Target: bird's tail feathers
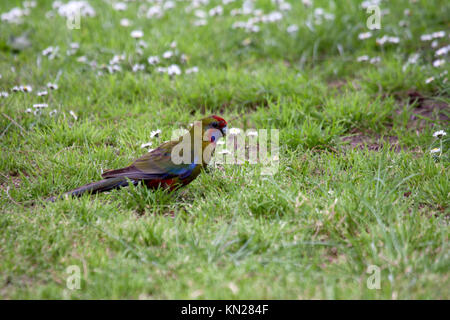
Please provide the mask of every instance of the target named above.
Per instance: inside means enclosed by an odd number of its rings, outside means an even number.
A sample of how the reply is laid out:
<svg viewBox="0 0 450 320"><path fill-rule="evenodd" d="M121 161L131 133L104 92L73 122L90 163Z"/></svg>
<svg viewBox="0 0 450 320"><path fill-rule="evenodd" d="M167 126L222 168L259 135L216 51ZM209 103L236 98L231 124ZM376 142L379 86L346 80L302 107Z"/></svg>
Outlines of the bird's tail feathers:
<svg viewBox="0 0 450 320"><path fill-rule="evenodd" d="M62 196L66 195L76 197L80 196L86 193L92 193L90 194L104 192L108 191L122 187L128 186L131 181L124 177L117 177L115 178L111 178L105 179L95 182L84 185L67 192ZM53 202L58 198L56 197L52 197L46 200Z"/></svg>

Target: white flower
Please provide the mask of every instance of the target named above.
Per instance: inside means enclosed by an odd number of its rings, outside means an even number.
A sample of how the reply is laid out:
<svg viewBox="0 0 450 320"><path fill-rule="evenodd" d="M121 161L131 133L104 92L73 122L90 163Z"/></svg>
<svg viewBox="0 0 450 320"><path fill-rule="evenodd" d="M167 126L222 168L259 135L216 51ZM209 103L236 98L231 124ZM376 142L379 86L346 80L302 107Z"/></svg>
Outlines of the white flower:
<svg viewBox="0 0 450 320"><path fill-rule="evenodd" d="M177 43L178 42L175 41L171 42L170 47L174 49L175 48L177 47Z"/></svg>
<svg viewBox="0 0 450 320"><path fill-rule="evenodd" d="M380 62L381 60L381 58L379 57L374 57L372 58L371 58L369 62L372 64L375 64Z"/></svg>
<svg viewBox="0 0 450 320"><path fill-rule="evenodd" d="M87 61L87 57L83 56L81 56L77 58L77 62L83 63L87 63L88 59Z"/></svg>
<svg viewBox="0 0 450 320"><path fill-rule="evenodd" d="M114 55L112 59L109 62L110 66L111 65L119 64L120 62L125 60L126 56L123 54L121 55Z"/></svg>
<svg viewBox="0 0 450 320"><path fill-rule="evenodd" d="M8 92L2 91L4 92L0 92L0 97L8 98L7 97L9 96Z"/></svg>
<svg viewBox="0 0 450 320"><path fill-rule="evenodd" d="M173 56L173 52L169 50L170 51L167 51L163 53L163 58L168 59L169 59Z"/></svg>
<svg viewBox="0 0 450 320"><path fill-rule="evenodd" d="M145 70L145 65L141 64L134 64L132 67L132 71L135 72Z"/></svg>
<svg viewBox="0 0 450 320"><path fill-rule="evenodd" d="M156 5L149 8L146 14L147 18L154 18L152 17L161 18L163 14L163 12L162 7L158 5Z"/></svg>
<svg viewBox="0 0 450 320"><path fill-rule="evenodd" d="M42 55L47 56L49 56L53 54L57 54L56 53L59 49L59 47L53 47L51 46L47 48L42 51Z"/></svg>
<svg viewBox="0 0 450 320"><path fill-rule="evenodd" d="M222 6L219 5L219 6L213 8L209 10L209 15L212 16L218 16L223 14L223 10Z"/></svg>
<svg viewBox="0 0 450 320"><path fill-rule="evenodd" d="M218 152L218 153L222 155L227 154L231 154L231 152L229 150L225 149L222 150Z"/></svg>
<svg viewBox="0 0 450 320"><path fill-rule="evenodd" d="M175 64L174 64L170 66L169 66L167 70L167 72L170 76L173 75L179 75L181 74L181 70L179 66Z"/></svg>
<svg viewBox="0 0 450 320"><path fill-rule="evenodd" d="M199 69L198 67L194 66L194 67L186 69L185 72L187 74L194 73L198 73Z"/></svg>
<svg viewBox="0 0 450 320"><path fill-rule="evenodd" d="M25 113L31 113L34 111L30 108L27 108L25 111Z"/></svg>
<svg viewBox="0 0 450 320"><path fill-rule="evenodd" d="M424 41L430 41L437 38L441 38L445 37L445 31L440 31L430 34L425 34L420 37L421 40Z"/></svg>
<svg viewBox="0 0 450 320"><path fill-rule="evenodd" d="M197 18L203 19L207 17L207 13L203 10L196 10L194 13Z"/></svg>
<svg viewBox="0 0 450 320"><path fill-rule="evenodd" d="M58 85L55 83L49 83L51 82L47 83L47 87L52 90L56 90L58 89Z"/></svg>
<svg viewBox="0 0 450 320"><path fill-rule="evenodd" d="M436 60L433 62L433 66L435 67L439 67L445 64L445 60L443 59L438 59L440 60Z"/></svg>
<svg viewBox="0 0 450 320"><path fill-rule="evenodd" d="M423 34L425 35L421 35L420 39L422 40L420 41L431 41L433 39L432 35L428 34Z"/></svg>
<svg viewBox="0 0 450 320"><path fill-rule="evenodd" d="M26 85L24 86L20 86L20 90L23 92L32 92L32 87L30 85Z"/></svg>
<svg viewBox="0 0 450 320"><path fill-rule="evenodd" d="M279 6L279 9L283 11L290 11L292 7L290 3L285 2L281 2Z"/></svg>
<svg viewBox="0 0 450 320"><path fill-rule="evenodd" d="M251 130L249 131L248 131L246 135L249 136L258 136L258 132L255 130Z"/></svg>
<svg viewBox="0 0 450 320"><path fill-rule="evenodd" d="M154 65L159 63L160 61L159 57L157 56L150 56L147 60L150 65Z"/></svg>
<svg viewBox="0 0 450 320"><path fill-rule="evenodd" d="M442 38L445 37L445 31L437 31L439 32L435 32L431 34L432 38L434 39L438 38Z"/></svg>
<svg viewBox="0 0 450 320"><path fill-rule="evenodd" d="M388 37L388 40L390 43L397 44L401 41L400 40L398 37Z"/></svg>
<svg viewBox="0 0 450 320"><path fill-rule="evenodd" d="M163 7L164 10L168 10L174 8L175 6L175 2L173 1L166 1L163 6Z"/></svg>
<svg viewBox="0 0 450 320"><path fill-rule="evenodd" d="M150 135L151 138L158 137L159 137L160 133L161 135L161 130L159 129L156 130L151 132Z"/></svg>
<svg viewBox="0 0 450 320"><path fill-rule="evenodd" d="M200 19L193 22L194 27L195 26L203 26L207 25L207 20L203 19Z"/></svg>
<svg viewBox="0 0 450 320"><path fill-rule="evenodd" d="M426 79L425 82L427 84L428 84L435 80L435 78L434 77L430 77Z"/></svg>
<svg viewBox="0 0 450 320"><path fill-rule="evenodd" d="M291 25L287 27L287 32L291 34L298 32L299 28L297 25Z"/></svg>
<svg viewBox="0 0 450 320"><path fill-rule="evenodd" d="M55 115L57 112L57 111L58 110L54 109L48 114L51 116Z"/></svg>
<svg viewBox="0 0 450 320"><path fill-rule="evenodd" d="M365 55L357 57L357 62L360 62L369 61L370 58L368 57L370 56Z"/></svg>
<svg viewBox="0 0 450 320"><path fill-rule="evenodd" d="M48 104L42 103L40 104L34 104L33 107L36 108L47 108L48 106Z"/></svg>
<svg viewBox="0 0 450 320"><path fill-rule="evenodd" d="M439 148L434 148L430 150L431 155L432 154L439 153L441 152L441 149Z"/></svg>
<svg viewBox="0 0 450 320"><path fill-rule="evenodd" d="M77 0L79 1L70 1L66 4L61 4L58 6L58 13L59 15L64 17L71 18L75 17L77 15L93 17L96 13L94 9L90 5L87 1L81 1Z"/></svg>
<svg viewBox="0 0 450 320"><path fill-rule="evenodd" d="M418 53L414 53L413 55L412 53L408 59L408 63L412 64L416 64L417 63L420 56Z"/></svg>
<svg viewBox="0 0 450 320"><path fill-rule="evenodd" d="M139 40L137 44L138 46L142 48L146 48L148 47L148 43L143 40Z"/></svg>
<svg viewBox="0 0 450 320"><path fill-rule="evenodd" d="M439 49L435 52L435 55L439 56L444 55L446 55L450 50L450 45L443 47Z"/></svg>
<svg viewBox="0 0 450 320"><path fill-rule="evenodd" d="M143 31L139 30L133 30L130 35L132 35L130 36L136 39L142 38L144 34Z"/></svg>
<svg viewBox="0 0 450 320"><path fill-rule="evenodd" d="M166 73L167 72L167 68L161 67L157 67L156 70L157 72L162 73Z"/></svg>
<svg viewBox="0 0 450 320"><path fill-rule="evenodd" d="M14 8L12 8L9 12L3 13L0 15L1 20L9 23L21 24L23 21L22 17L26 15L27 15L27 11L16 7Z"/></svg>
<svg viewBox="0 0 450 320"><path fill-rule="evenodd" d="M242 131L238 128L230 128L229 131L229 135L236 135L240 133Z"/></svg>
<svg viewBox="0 0 450 320"><path fill-rule="evenodd" d="M443 130L438 130L440 131L437 131L433 133L433 137L441 138L445 136L446 136L447 133Z"/></svg>
<svg viewBox="0 0 450 320"><path fill-rule="evenodd" d="M122 2L120 2L113 4L113 6L114 10L121 11L123 11L127 9L127 4Z"/></svg>
<svg viewBox="0 0 450 320"><path fill-rule="evenodd" d="M77 120L78 118L74 111L70 110L69 114L75 119L73 120Z"/></svg>
<svg viewBox="0 0 450 320"><path fill-rule="evenodd" d="M131 26L131 21L129 19L125 18L124 18L120 20L120 25L124 27L128 27Z"/></svg>
<svg viewBox="0 0 450 320"><path fill-rule="evenodd" d="M382 46L383 45L386 43L398 44L400 41L401 40L397 37L393 37L385 35L381 38L377 38L376 41L377 44Z"/></svg>
<svg viewBox="0 0 450 320"><path fill-rule="evenodd" d="M141 144L140 148L147 148L151 146L152 144L152 142L149 142Z"/></svg>
<svg viewBox="0 0 450 320"><path fill-rule="evenodd" d="M15 86L11 89L13 92L17 92L21 90L20 87L16 86Z"/></svg>
<svg viewBox="0 0 450 320"><path fill-rule="evenodd" d="M362 33L361 32L358 36L358 39L363 40L367 39L373 36L372 35L372 34L369 30L368 32Z"/></svg>

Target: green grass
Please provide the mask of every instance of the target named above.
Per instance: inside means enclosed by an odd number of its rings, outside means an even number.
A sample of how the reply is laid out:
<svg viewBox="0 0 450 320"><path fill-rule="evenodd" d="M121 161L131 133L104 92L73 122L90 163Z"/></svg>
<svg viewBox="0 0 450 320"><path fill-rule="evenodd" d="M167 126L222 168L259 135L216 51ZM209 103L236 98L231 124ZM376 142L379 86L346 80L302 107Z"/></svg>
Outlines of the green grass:
<svg viewBox="0 0 450 320"><path fill-rule="evenodd" d="M93 18L82 18L80 30L70 30L60 16L44 19L53 1L41 1L20 24L0 23L0 90L11 94L0 102L0 299L87 299L91 298L212 299L379 299L449 299L449 138L433 138L433 131L448 130L449 104L448 62L439 68L431 66L437 58L434 51L449 44L448 36L450 8L447 1L382 1L381 8L390 10L382 19L382 30L374 30L372 38L359 41L358 34L368 31L365 25L368 16L357 1L314 1L313 7L305 7L301 1L292 1L292 10L284 12L282 21L260 25L258 34L231 28L234 22L248 20L249 16L230 16L230 9L242 7L242 0L224 6L224 15L210 18L207 26L193 27L194 14L184 11L189 2L180 1L160 19L148 19L136 14L144 1L129 2L127 11L119 12L104 2L91 1L98 14ZM138 185L105 194L45 203L46 198L100 178L101 170L120 168L146 152L139 146L151 140L154 146L170 137L173 130L211 113L223 116L232 128L280 129L280 166L275 176L259 176L260 165L229 165L213 168L182 190L172 193L148 190ZM176 56L160 65L178 64L183 71L196 65L200 72L172 77L159 73L146 62L149 55L160 55L169 48ZM66 269L73 264L82 270L81 290L68 290ZM319 6L336 18L314 26L314 31L305 23ZM381 271L381 288L373 291L367 287L368 267L375 264ZM111 74L103 68L115 54L127 54L121 72ZM130 31L140 28L148 45L139 56ZM435 48L419 36L443 30L448 31ZM398 36L401 43L377 46L374 40L385 35ZM267 13L277 8L270 0L257 0L254 5ZM59 46L59 56L52 61L41 54L48 46ZM56 82L60 88L41 98L36 95L49 82ZM31 45L19 50L13 38L26 33ZM0 14L22 5L20 1L1 1ZM24 112L38 102L49 104L39 115ZM32 85L33 93L11 93L12 86ZM382 58L378 64L355 61L362 55ZM71 41L81 44L75 55L65 55ZM96 61L97 68L76 61L81 55ZM125 17L133 21L133 27L123 28L118 22ZM405 65L413 53L421 54L416 64ZM133 64L144 63L145 71L131 72ZM298 34L288 34L285 28L297 23ZM426 102L410 100L411 92L420 94ZM150 132L161 128L161 138L150 139ZM434 158L429 151L438 146L443 152ZM211 1L206 11L222 2ZM171 41L177 41L176 49L170 48ZM401 20L408 22L406 28L399 25ZM188 62L180 62L184 52Z"/></svg>

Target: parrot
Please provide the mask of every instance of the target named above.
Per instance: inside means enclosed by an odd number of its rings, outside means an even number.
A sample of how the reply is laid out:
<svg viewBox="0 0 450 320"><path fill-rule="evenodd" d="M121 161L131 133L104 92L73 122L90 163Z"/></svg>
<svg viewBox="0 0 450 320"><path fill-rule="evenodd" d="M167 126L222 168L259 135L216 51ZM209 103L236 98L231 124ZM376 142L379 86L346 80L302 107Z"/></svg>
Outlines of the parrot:
<svg viewBox="0 0 450 320"><path fill-rule="evenodd" d="M172 191L188 184L194 180L208 164L214 152L218 139L225 136L227 132L227 122L222 118L216 115L212 115L195 122L187 133L175 140L166 142L136 160L130 165L124 168L105 171L102 175L102 180L90 183L69 191L63 194L68 196L77 197L87 193L91 194L104 192L128 186L131 183L135 185L141 182L147 187L151 189L162 188ZM46 200L53 202L56 201L57 197L52 197Z"/></svg>

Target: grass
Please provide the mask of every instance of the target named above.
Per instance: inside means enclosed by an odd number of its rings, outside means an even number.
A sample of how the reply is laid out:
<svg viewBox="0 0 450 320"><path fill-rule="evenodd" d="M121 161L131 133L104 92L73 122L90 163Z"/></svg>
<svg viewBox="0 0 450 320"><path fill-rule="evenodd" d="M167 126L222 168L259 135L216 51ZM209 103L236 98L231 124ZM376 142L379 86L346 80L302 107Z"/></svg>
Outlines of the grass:
<svg viewBox="0 0 450 320"><path fill-rule="evenodd" d="M380 7L390 12L382 17L382 30L373 30L372 39L358 40L358 34L368 31L364 23L368 16L357 1L333 2L316 0L311 8L292 0L292 10L283 12L283 20L261 25L257 34L231 28L235 21L248 21L247 16L230 16L231 9L241 7L241 0L224 5L224 15L208 18L208 26L194 27L195 15L184 10L190 3L182 0L159 19L148 19L137 13L144 1L130 2L126 11L114 11L109 3L91 1L97 17L81 18L81 29L69 30L63 17L42 18L51 10L52 1L40 1L21 24L0 23L0 91L8 91L9 97L0 97L0 299L111 299L207 299L449 299L449 140L432 137L435 130L448 130L448 64L433 68L436 49L419 36L447 29L450 8L445 1L400 1L380 3ZM100 170L123 167L146 152L139 145L152 140L154 146L171 137L172 131L211 113L222 115L233 128L280 129L280 167L274 176L260 176L259 165L227 165L209 170L178 192L150 191L140 185L104 194L48 203L43 199L100 178ZM160 65L178 64L183 71L196 65L200 72L172 77L159 73L146 62L149 55L160 55L167 50L173 50L176 56ZM81 269L81 290L68 290L66 269L73 264ZM381 269L380 290L368 289L368 269L373 264ZM110 74L105 68L114 54L127 54L120 72ZM148 46L138 54L131 30L142 29ZM400 43L377 46L374 40L386 34L400 37ZM316 25L314 10L320 7L335 17ZM277 8L270 0L257 0L254 5L267 13ZM52 60L41 54L48 46L59 46L59 56ZM40 98L36 95L49 82L57 83L59 88ZM22 5L20 1L2 1L0 14ZM30 84L33 93L11 93L11 87ZM38 102L49 104L38 114L24 112ZM378 64L355 61L362 55L382 58ZM30 45L20 49L16 39L25 33ZM70 42L81 44L75 55L66 55ZM118 21L125 17L133 21L133 27L121 27ZM437 40L439 49L449 44L448 34ZM299 31L290 35L285 28L297 23ZM161 138L150 139L150 132L161 128ZM144 71L132 72L133 64L145 64ZM414 53L420 53L417 63L406 63ZM440 146L442 153L433 157L429 150ZM212 0L206 11L222 2ZM84 55L90 63L76 61Z"/></svg>

